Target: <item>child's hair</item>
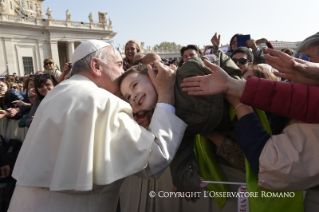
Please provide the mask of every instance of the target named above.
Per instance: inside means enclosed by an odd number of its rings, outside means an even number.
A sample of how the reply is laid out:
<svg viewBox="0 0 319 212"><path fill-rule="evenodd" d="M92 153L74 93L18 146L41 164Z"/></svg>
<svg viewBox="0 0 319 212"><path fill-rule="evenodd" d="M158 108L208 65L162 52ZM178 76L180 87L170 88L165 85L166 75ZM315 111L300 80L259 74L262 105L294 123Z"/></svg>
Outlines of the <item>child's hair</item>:
<svg viewBox="0 0 319 212"><path fill-rule="evenodd" d="M137 73L142 74L148 76L149 76L148 73L147 65L141 64L139 65L137 65L133 66L126 71L120 76L119 81L119 85L121 85L121 84L124 79L125 78L129 75L133 73Z"/></svg>

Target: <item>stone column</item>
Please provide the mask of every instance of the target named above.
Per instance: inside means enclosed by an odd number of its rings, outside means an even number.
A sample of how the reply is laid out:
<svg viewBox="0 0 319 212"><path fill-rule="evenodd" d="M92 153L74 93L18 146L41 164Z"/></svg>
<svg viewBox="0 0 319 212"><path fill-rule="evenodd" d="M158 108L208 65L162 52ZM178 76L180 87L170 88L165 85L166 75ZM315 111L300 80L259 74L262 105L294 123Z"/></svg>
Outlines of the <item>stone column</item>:
<svg viewBox="0 0 319 212"><path fill-rule="evenodd" d="M59 56L58 47L58 41L52 41L51 39L50 43L51 51L51 56L55 63L56 64L59 66L60 66Z"/></svg>
<svg viewBox="0 0 319 212"><path fill-rule="evenodd" d="M7 71L7 67L9 72L8 74L12 74L17 71L16 70L15 58L14 49L12 41L12 38L4 38L5 53L6 63L8 63L4 65L6 66L5 68Z"/></svg>
<svg viewBox="0 0 319 212"><path fill-rule="evenodd" d="M1 55L0 53L0 75L5 75L6 73L6 58L5 51L3 51ZM4 50L4 41L1 37L0 40L0 49Z"/></svg>
<svg viewBox="0 0 319 212"><path fill-rule="evenodd" d="M74 53L74 41L68 41L67 44L67 50L68 48L67 53L67 58L68 62L71 62L73 53Z"/></svg>

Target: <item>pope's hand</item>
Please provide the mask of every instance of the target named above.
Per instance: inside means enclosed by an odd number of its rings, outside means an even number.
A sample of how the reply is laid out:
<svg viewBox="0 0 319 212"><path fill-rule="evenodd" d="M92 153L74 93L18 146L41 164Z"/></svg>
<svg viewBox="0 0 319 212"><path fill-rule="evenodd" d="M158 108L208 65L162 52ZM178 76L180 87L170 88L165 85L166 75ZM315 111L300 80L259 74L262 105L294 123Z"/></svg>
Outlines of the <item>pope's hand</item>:
<svg viewBox="0 0 319 212"><path fill-rule="evenodd" d="M161 103L165 103L169 104L174 105L174 87L176 75L176 72L158 61L154 61L154 66L157 68L158 72L156 75L152 67L153 66L147 65L148 69L149 76L158 94L158 102Z"/></svg>

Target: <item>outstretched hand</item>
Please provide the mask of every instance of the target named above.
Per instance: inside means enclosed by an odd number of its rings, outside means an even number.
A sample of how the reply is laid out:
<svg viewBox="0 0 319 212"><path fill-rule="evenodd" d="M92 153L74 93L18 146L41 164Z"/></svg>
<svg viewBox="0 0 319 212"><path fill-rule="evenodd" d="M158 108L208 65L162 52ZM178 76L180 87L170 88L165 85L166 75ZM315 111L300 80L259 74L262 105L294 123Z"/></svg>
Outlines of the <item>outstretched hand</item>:
<svg viewBox="0 0 319 212"><path fill-rule="evenodd" d="M271 49L265 49L264 52L265 52L264 57L267 63L280 72L274 72L275 75L296 82L304 84L313 85L319 85L319 64L310 62L295 58L291 57L283 52Z"/></svg>
<svg viewBox="0 0 319 212"><path fill-rule="evenodd" d="M231 79L227 73L221 68L218 66L211 63L206 60L204 60L204 64L213 71L213 73L208 75L185 78L182 83L181 86L183 91L188 92L189 95L213 95L221 93L227 92L228 88L228 83Z"/></svg>

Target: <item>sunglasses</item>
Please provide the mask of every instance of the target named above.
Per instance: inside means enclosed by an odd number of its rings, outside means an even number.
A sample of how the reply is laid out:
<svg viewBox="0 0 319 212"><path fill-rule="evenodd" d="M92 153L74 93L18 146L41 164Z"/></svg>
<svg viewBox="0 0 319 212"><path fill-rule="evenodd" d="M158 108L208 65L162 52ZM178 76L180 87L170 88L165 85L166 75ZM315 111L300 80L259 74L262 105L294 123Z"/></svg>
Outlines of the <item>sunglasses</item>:
<svg viewBox="0 0 319 212"><path fill-rule="evenodd" d="M49 62L44 64L47 66L48 65L52 65L53 63L54 62Z"/></svg>
<svg viewBox="0 0 319 212"><path fill-rule="evenodd" d="M236 59L237 58L232 58L232 59L236 65L237 61L238 62L243 65L247 63L248 61L249 63L249 60L244 58Z"/></svg>
<svg viewBox="0 0 319 212"><path fill-rule="evenodd" d="M39 79L43 77L45 78L49 78L52 76L49 74L41 74L39 75L35 75L35 79Z"/></svg>
<svg viewBox="0 0 319 212"><path fill-rule="evenodd" d="M311 61L310 60L309 56L301 54L295 53L294 52L293 57L303 60L307 61Z"/></svg>
<svg viewBox="0 0 319 212"><path fill-rule="evenodd" d="M136 112L138 113L133 113L133 117L136 119L142 119L149 113L153 113L155 109L153 108L152 108L148 110L143 110Z"/></svg>
<svg viewBox="0 0 319 212"><path fill-rule="evenodd" d="M19 87L15 86L12 86L13 89L17 89Z"/></svg>

